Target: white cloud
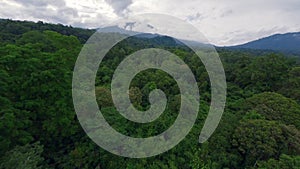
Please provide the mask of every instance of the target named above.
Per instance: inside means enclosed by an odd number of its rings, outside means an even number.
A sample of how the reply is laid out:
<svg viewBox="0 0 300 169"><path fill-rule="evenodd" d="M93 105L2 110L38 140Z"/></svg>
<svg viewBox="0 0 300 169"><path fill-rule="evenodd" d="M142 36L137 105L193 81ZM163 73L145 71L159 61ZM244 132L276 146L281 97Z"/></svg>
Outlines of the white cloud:
<svg viewBox="0 0 300 169"><path fill-rule="evenodd" d="M142 13L161 13L175 16L180 18L189 22L199 29L213 44L222 45L231 45L243 43L276 33L280 33L300 31L300 24L298 21L300 14L300 0L294 0L221 0L188 0L184 1L180 0L90 0L43 0L39 1L29 0L2 0L0 3L0 18L6 18L37 21L42 20L48 22L59 23L82 27L93 28L105 25L120 18L134 15Z"/></svg>
<svg viewBox="0 0 300 169"><path fill-rule="evenodd" d="M130 6L132 4L132 0L105 0L105 2L106 2L113 8L115 13L119 15L122 15L126 13L128 9L127 10L128 6Z"/></svg>

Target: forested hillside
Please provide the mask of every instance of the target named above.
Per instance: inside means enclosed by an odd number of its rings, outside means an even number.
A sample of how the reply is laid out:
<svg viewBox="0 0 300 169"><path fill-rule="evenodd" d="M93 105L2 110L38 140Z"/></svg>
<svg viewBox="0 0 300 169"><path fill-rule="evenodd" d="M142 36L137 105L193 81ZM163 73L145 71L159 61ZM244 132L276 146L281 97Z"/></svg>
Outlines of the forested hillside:
<svg viewBox="0 0 300 169"><path fill-rule="evenodd" d="M132 82L129 92L130 99L137 109L146 110L149 106L148 96L151 91L158 88L164 91L168 99L168 105L163 115L153 122L148 124L138 124L127 120L119 114L113 105L110 93L110 86L113 72L124 57L140 49L154 47L165 49L179 56L192 70L198 83L201 99L201 105L197 120L191 131L183 141L171 150L158 156L141 159L133 159L116 156L104 150L91 141L80 126L73 107L72 98L72 75L76 59L84 43L95 31L50 24L4 20L0 20L0 168L9 169L60 168L72 169L76 168L91 169L134 169L138 168L161 169L201 169L220 168L300 169L300 66L299 57L286 57L280 54L265 52L258 52L224 49L218 49L226 74L228 90L226 108L220 124L211 138L203 144L198 143L198 138L209 109L210 99L210 82L205 68L197 56L186 47L173 45L168 37L160 37L153 40L132 37L117 45L109 52L100 66L96 80L96 95L98 104L108 122L118 131L129 136L140 137L146 137L156 135L167 129L176 119L180 104L179 89L174 79L163 72L158 70L149 70L139 73Z"/></svg>

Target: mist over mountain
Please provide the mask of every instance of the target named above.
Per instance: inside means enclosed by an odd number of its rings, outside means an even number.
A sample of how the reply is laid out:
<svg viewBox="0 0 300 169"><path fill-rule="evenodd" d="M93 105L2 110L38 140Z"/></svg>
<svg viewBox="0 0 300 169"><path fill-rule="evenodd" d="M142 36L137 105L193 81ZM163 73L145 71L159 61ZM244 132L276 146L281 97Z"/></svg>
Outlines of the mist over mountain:
<svg viewBox="0 0 300 169"><path fill-rule="evenodd" d="M99 28L98 27L97 32L108 33L118 33L131 36L134 36L135 38L152 40L152 42L154 42L157 44L169 46L183 46L187 45L190 46L205 47L209 47L209 48L214 46L213 44L209 44L192 40L180 39L173 37L166 35L168 34L159 33L155 33L143 32L133 31L134 25L136 23L126 23L126 25L124 27L116 25L112 26L105 27ZM148 24L147 27L151 27L149 28L154 29L156 28ZM128 25L130 25L129 29L128 30Z"/></svg>
<svg viewBox="0 0 300 169"><path fill-rule="evenodd" d="M233 49L246 50L262 50L279 52L291 54L300 54L300 32L294 32L296 33L277 34L267 37L266 37L240 45L225 47L220 47L216 46L216 47L221 48ZM211 46L214 44L204 44L200 42L193 41L181 39L177 39L172 37L168 37L168 36L155 33L156 34L150 33L138 32L125 29L118 26L112 26L108 27L100 28L97 30L100 32L115 32L128 35L133 36L140 38L146 38L150 39L154 38L159 39L170 38L174 39L174 41L173 45L178 44L176 45L181 45L188 44L194 46L200 46L198 45L205 46Z"/></svg>

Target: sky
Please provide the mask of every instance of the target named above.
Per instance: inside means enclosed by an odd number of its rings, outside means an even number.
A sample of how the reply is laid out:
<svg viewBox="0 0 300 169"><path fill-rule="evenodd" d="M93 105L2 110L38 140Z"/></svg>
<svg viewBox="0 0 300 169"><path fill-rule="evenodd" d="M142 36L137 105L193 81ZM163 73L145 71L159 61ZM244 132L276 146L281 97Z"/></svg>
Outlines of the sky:
<svg viewBox="0 0 300 169"><path fill-rule="evenodd" d="M278 33L300 32L300 0L206 0L0 0L0 18L19 20L40 21L54 23L60 23L66 25L72 25L73 27L92 28L104 27L114 21L143 13L156 13L172 15L190 23L203 33L210 43L220 46L227 46L241 44Z"/></svg>

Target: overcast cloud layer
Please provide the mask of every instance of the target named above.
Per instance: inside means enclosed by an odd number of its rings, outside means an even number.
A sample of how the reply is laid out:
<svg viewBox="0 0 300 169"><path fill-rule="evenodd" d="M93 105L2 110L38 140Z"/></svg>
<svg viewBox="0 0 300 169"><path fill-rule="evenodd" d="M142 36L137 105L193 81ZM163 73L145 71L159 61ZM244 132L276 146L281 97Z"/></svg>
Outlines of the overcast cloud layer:
<svg viewBox="0 0 300 169"><path fill-rule="evenodd" d="M207 38L211 43L222 46L240 44L277 33L296 32L300 32L300 25L299 21L300 11L300 0L206 0L115 0L0 0L0 18L6 18L22 20L41 21L54 23L58 23L86 28L95 28L102 27L117 19L143 13L159 13L173 15L189 22L199 29Z"/></svg>

